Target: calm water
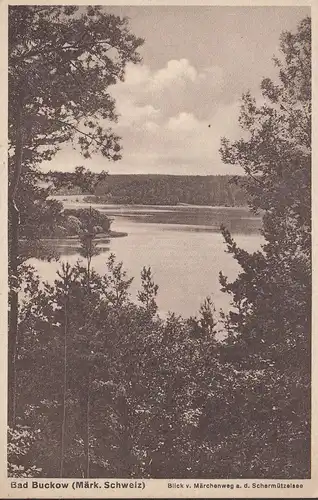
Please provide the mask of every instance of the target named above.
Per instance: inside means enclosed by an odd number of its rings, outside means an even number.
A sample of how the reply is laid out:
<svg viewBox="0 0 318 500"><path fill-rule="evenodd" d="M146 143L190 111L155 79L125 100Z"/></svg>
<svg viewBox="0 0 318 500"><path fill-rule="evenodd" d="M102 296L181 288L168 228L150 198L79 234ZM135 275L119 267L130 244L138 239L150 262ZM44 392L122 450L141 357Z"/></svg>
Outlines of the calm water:
<svg viewBox="0 0 318 500"><path fill-rule="evenodd" d="M220 291L218 280L219 270L233 280L239 272L239 267L231 256L225 252L226 248L219 230L220 223L224 223L233 233L238 244L248 251L259 250L262 240L259 232L260 220L250 214L246 209L214 207L193 207L185 206L171 207L95 206L102 209L113 218L112 230L129 233L127 237L113 238L102 243L103 252L93 260L93 265L97 272L104 273L105 263L110 251L115 253L117 259L123 262L129 276L135 276L131 289L132 298L135 298L140 285L140 272L143 266L151 266L155 282L159 285L158 304L161 313L166 314L169 310L185 316L195 314L206 296L210 295L218 308L229 309L229 297ZM52 281L60 264L43 262L32 260L38 269L43 278ZM76 248L60 247L63 254L61 260L75 263L79 256L76 252Z"/></svg>

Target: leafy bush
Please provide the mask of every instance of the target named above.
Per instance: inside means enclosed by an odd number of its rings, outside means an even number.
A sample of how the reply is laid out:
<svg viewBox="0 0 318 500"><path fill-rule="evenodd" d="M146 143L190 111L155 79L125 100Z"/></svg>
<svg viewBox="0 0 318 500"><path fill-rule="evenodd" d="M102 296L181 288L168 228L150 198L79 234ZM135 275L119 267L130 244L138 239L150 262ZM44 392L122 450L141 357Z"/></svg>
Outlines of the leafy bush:
<svg viewBox="0 0 318 500"><path fill-rule="evenodd" d="M131 301L129 292L132 279L127 276L122 266L111 254L105 265L105 274L99 276L92 267L63 265L53 286L29 286L29 300L24 302L20 311L20 339L18 368L19 388L17 398L17 415L22 424L41 430L41 441L35 440L28 453L31 461L41 466L45 477L59 477L61 469L61 458L63 454L63 476L74 477L85 475L86 453L90 458L90 477L220 478L257 477L280 478L307 477L307 447L298 448L305 441L308 423L304 417L303 385L299 385L297 375L282 373L279 367L241 369L226 359L228 346L216 336L222 325L217 320L213 304L208 298L202 306L198 317L185 320L171 313L164 321L156 313L158 287L154 284L150 269L144 268L142 272L142 286L138 295L140 304ZM61 418L65 410L64 425Z"/></svg>
<svg viewBox="0 0 318 500"><path fill-rule="evenodd" d="M79 235L82 230L82 224L79 218L73 215L68 215L66 221L64 224L64 226L66 230L68 235Z"/></svg>
<svg viewBox="0 0 318 500"><path fill-rule="evenodd" d="M67 218L71 216L77 218L80 222L83 229L89 229L95 226L100 226L103 230L106 233L110 231L111 223L111 219L105 214L95 209L78 208L80 209L65 209L64 214Z"/></svg>
<svg viewBox="0 0 318 500"><path fill-rule="evenodd" d="M21 478L28 477L35 477L40 475L42 470L34 465L29 464L28 457L29 452L32 445L36 439L36 435L29 427L19 425L15 429L9 428L8 431L8 448L7 452L8 460L8 476L11 477Z"/></svg>

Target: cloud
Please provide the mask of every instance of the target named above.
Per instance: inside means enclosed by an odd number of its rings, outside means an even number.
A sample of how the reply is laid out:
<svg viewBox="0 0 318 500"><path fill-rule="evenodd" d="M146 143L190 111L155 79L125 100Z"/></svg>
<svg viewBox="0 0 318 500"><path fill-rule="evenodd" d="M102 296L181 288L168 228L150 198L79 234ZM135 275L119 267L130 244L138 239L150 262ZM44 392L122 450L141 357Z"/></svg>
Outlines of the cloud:
<svg viewBox="0 0 318 500"><path fill-rule="evenodd" d="M206 80L215 87L218 86L223 86L224 82L224 70L219 66L211 66L206 68L198 75L200 80Z"/></svg>
<svg viewBox="0 0 318 500"><path fill-rule="evenodd" d="M187 59L183 59L179 60L170 60L167 64L165 68L159 70L153 75L151 83L153 89L161 89L168 86L172 84L184 84L188 81L194 82L198 76L197 70L191 65Z"/></svg>
<svg viewBox="0 0 318 500"><path fill-rule="evenodd" d="M180 112L175 115L163 119L158 117L158 121L147 121L131 130L119 129L123 139L124 153L123 160L116 168L120 167L123 171L142 172L197 174L201 175L218 173L219 174L233 172L233 167L228 167L222 164L219 155L220 139L224 135L233 140L240 135L237 123L239 108L239 102L235 102L217 110L204 120L199 119L194 113L186 112Z"/></svg>
<svg viewBox="0 0 318 500"><path fill-rule="evenodd" d="M130 100L140 104L147 104L151 103L156 107L168 102L170 97L181 104L199 97L197 94L200 90L202 96L207 95L211 92L215 93L224 87L224 78L223 69L218 66L208 67L199 72L187 59L169 60L164 67L153 72L147 65L135 65L129 62L126 68L125 80L109 88L111 93L116 99L129 98ZM200 107L200 101L197 101Z"/></svg>
<svg viewBox="0 0 318 500"><path fill-rule="evenodd" d="M142 85L148 82L151 77L150 70L148 66L144 65L136 65L132 63L128 63L126 69L125 77L125 81L118 83L114 88L115 90L119 88L119 89L127 87L128 88L132 88L136 86Z"/></svg>
<svg viewBox="0 0 318 500"><path fill-rule="evenodd" d="M147 120L151 119L155 120L156 118L160 116L160 111L150 104L142 106L135 105L133 102L126 98L122 98L117 105L117 109L121 116L120 121L120 126L126 128L132 126L138 126L138 124L143 123Z"/></svg>
<svg viewBox="0 0 318 500"><path fill-rule="evenodd" d="M196 119L192 113L182 112L176 116L170 117L168 120L167 125L167 129L174 131L193 132L199 125L200 127L200 122Z"/></svg>
<svg viewBox="0 0 318 500"><path fill-rule="evenodd" d="M233 167L222 165L219 154L220 140L223 135L232 139L239 137L238 120L239 103L235 101L228 103L222 102L222 93L226 85L226 77L221 67L213 66L199 70L188 60L183 58L179 60L169 60L163 68L153 70L145 65L136 65L128 64L125 81L113 86L110 90L115 99L119 118L118 123L111 125L122 139L123 151L123 159L115 164L107 163L100 156L85 162L76 154L68 152L68 160L63 162L63 166L68 163L70 170L80 163L96 171L108 168L109 172L156 173L208 174L233 172ZM55 168L56 162L50 164L48 168Z"/></svg>
<svg viewBox="0 0 318 500"><path fill-rule="evenodd" d="M197 70L191 65L187 59L181 59L179 60L171 60L167 62L166 66L156 71L152 72L148 66L144 65L134 65L132 62L127 64L125 76L125 81L117 84L113 87L114 93L120 92L124 89L131 90L133 93L140 92L142 84L142 91L145 92L159 91L173 83L184 83L188 81L193 82L199 77Z"/></svg>

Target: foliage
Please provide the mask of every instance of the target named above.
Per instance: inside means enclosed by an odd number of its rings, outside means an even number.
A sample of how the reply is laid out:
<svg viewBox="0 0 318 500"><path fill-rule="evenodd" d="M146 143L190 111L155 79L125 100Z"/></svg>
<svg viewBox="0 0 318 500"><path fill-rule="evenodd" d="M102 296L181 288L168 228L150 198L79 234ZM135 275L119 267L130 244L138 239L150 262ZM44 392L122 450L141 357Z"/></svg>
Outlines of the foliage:
<svg viewBox="0 0 318 500"><path fill-rule="evenodd" d="M82 229L89 230L97 226L103 227L102 228L105 233L108 233L110 229L112 221L109 217L100 211L92 208L88 209L82 208L77 209L64 209L64 215L69 219L69 217L76 217L80 221Z"/></svg>
<svg viewBox="0 0 318 500"><path fill-rule="evenodd" d="M300 24L296 34L282 34L281 49L286 62L276 62L280 69L280 85L276 85L267 79L262 82L263 95L267 102L259 108L249 94L244 95L240 122L249 135L249 139L237 141L231 145L224 139L221 151L224 160L242 166L248 175L252 175L247 188L253 210L264 209L263 232L266 242L262 251L251 255L238 248L228 232L223 230L229 253L233 254L243 270L237 280L230 285L222 275L221 280L224 290L230 292L239 311L238 316L232 316L233 328L240 333L240 339L253 339L253 346L267 356L283 358L283 351L279 356L275 343L275 339L291 353L308 355L310 324L310 286L311 261L310 232L311 228L310 193L310 168L311 160L310 139L311 123L309 83L310 67L310 19L306 19ZM268 352L274 347L272 354Z"/></svg>
<svg viewBox="0 0 318 500"><path fill-rule="evenodd" d="M110 96L108 88L124 78L125 67L128 62L138 62L140 58L137 51L143 41L130 32L127 20L108 14L103 7L88 7L81 9L76 6L10 6L9 13L9 198L18 208L20 221L19 228L19 237L35 241L39 235L50 234L60 225L62 214L62 204L47 198L51 189L41 187L39 182L43 181L43 176L37 167L40 163L53 157L62 143L71 141L86 158L98 152L109 159L116 160L120 158L119 138L109 129L109 124L117 119L114 100ZM73 176L73 181L86 190L92 183L92 174L79 166ZM10 210L10 235L13 214ZM102 173L99 177L104 178L106 174Z"/></svg>
<svg viewBox="0 0 318 500"><path fill-rule="evenodd" d="M141 282L142 290L138 292L138 300L144 305L146 312L147 310L152 317L156 313L158 308L156 302L156 298L158 291L159 286L155 284L152 278L151 268L143 267L141 274Z"/></svg>
<svg viewBox="0 0 318 500"><path fill-rule="evenodd" d="M228 230L223 227L223 233L228 250L242 268L237 279L231 284L221 272L220 281L223 290L232 296L233 309L227 319L229 335L223 353L224 359L242 369L269 370L277 391L285 394L286 401L292 401L291 414L287 413L288 405L284 405L283 411L273 403L275 431L287 453L299 454L300 439L302 443L303 468L308 471L310 458L310 374L311 358L310 354L311 314L311 93L311 24L309 18L305 18L299 25L296 33L283 33L281 39L281 60L274 59L279 71L279 84L265 78L260 85L265 103L260 106L249 93L243 95L240 123L248 137L232 143L223 138L221 153L223 161L241 166L250 179L246 185L250 205L254 211L263 211L263 234L265 241L261 251L250 254L238 247ZM273 384L269 380L266 391Z"/></svg>
<svg viewBox="0 0 318 500"><path fill-rule="evenodd" d="M46 174L42 175L43 180L52 182L54 188L54 192L63 194L65 191L69 194L69 191L75 188L80 188L80 192L89 193L93 193L95 189L97 184L105 180L108 174L104 171L97 174L95 174L82 166L76 166L74 172L57 172L51 171Z"/></svg>
<svg viewBox="0 0 318 500"><path fill-rule="evenodd" d="M40 474L45 477L89 477L214 478L260 478L297 479L310 477L310 184L310 77L310 22L305 18L296 34L283 34L281 47L286 61L279 64L281 82L278 86L265 79L262 87L266 104L258 106L248 93L243 99L241 123L250 137L232 144L224 139L221 151L224 160L243 166L249 180L245 185L253 211L263 210L265 244L261 251L250 254L239 248L229 232L223 228L227 248L243 269L232 284L221 274L221 288L232 295L233 309L222 321L227 334L221 341L218 335L220 326L211 300L206 298L197 317L186 320L171 313L164 319L158 317L156 300L158 288L148 267L142 270L138 304L130 299L131 279L112 253L105 264L105 273L99 276L91 266L96 236L87 224L81 245L87 263L63 264L53 284L42 283L29 266L21 263L18 275L10 275L11 294L20 291L20 301L16 356L16 426L9 431L9 474L18 477ZM46 56L53 70L52 43L61 43L56 62L63 70L77 57L85 75L82 83L92 84L97 96L104 95L106 73L99 65L91 67L87 49L103 41L105 22L114 28L114 40L121 56L134 59L137 41L122 27L127 25L112 16L105 17L101 8L88 7L84 17L73 7L20 7L12 7L10 38L16 63L24 53L26 72L35 89L41 73L31 74L30 66L43 70ZM64 113L59 94L54 102L52 81L61 92L61 82L53 71L50 83L40 83L42 102L32 98L28 109L36 111L35 103L45 107L43 132L48 136L46 155L70 132L67 124L57 139L51 112ZM85 100L82 93L73 103L95 112L93 92ZM62 79L67 92L74 93L73 72L66 72ZM123 68L107 59L105 64L120 78ZM79 119L78 109L69 100L68 119ZM31 171L40 153L36 145L29 163L23 164ZM90 29L87 39L77 40L80 27ZM40 131L34 127L31 142L40 139ZM20 78L25 68L19 62L16 76ZM118 154L110 143L107 155ZM80 141L84 154L88 154L86 142ZM43 28L47 30L49 38L42 40ZM82 221L81 214L66 214ZM114 111L110 104L106 113L110 117ZM110 71L107 82L113 81Z"/></svg>
<svg viewBox="0 0 318 500"><path fill-rule="evenodd" d="M130 33L127 19L108 14L104 7L92 6L81 8L77 6L19 5L9 7L8 59L9 79L8 133L9 143L9 268L10 280L18 280L19 268L21 261L21 238L27 239L27 255L33 249L29 242L36 242L36 255L43 249L38 242L40 236L38 223L45 225L46 218L51 226L58 227L61 216L61 205L53 201L47 201L48 190L38 187L42 178L38 167L41 162L51 160L63 143L68 142L79 149L84 158L90 158L92 154L100 153L106 158L114 161L119 159L121 148L118 137L109 126L117 119L114 99L110 96L109 87L124 79L127 62L136 63L140 61L138 50L144 41ZM19 303L17 289L11 289L9 295L9 352L8 375L9 384L8 413L9 425L15 427L16 366L18 333L18 317ZM76 173L83 183L89 182L89 176L80 168Z"/></svg>
<svg viewBox="0 0 318 500"><path fill-rule="evenodd" d="M128 61L139 62L137 50L143 41L130 33L127 20L109 14L101 7L91 6L80 12L78 6L11 6L9 16L9 84L10 88L9 131L14 136L15 123L22 106L24 121L26 158L34 164L37 159L51 158L58 144L67 140L75 140L86 158L98 148L106 157L116 159L119 153L118 138L108 129L100 126L100 120L116 120L115 103L108 93L108 87L123 79L125 66ZM80 125L84 126L83 133L79 133L75 128Z"/></svg>
<svg viewBox="0 0 318 500"><path fill-rule="evenodd" d="M219 320L217 316L216 310L211 298L212 297L207 297L201 305L199 311L199 318L195 317L190 317L188 321L189 324L195 333L200 337L204 336L215 337L219 332Z"/></svg>
<svg viewBox="0 0 318 500"><path fill-rule="evenodd" d="M65 234L68 235L79 235L83 230L81 220L77 217L73 215L68 215L70 216L66 216L66 220L62 227L65 229Z"/></svg>
<svg viewBox="0 0 318 500"><path fill-rule="evenodd" d="M142 269L142 287L138 295L142 305L130 301L129 290L132 279L127 276L121 263L117 263L111 254L106 263L104 275L99 275L91 268L87 287L87 269L80 262L74 266L63 265L54 284L39 285L29 271L25 274L26 299L20 311L18 381L18 419L21 425L28 425L41 431L32 445L30 455L42 469L45 477L59 477L61 421L63 402L63 367L65 339L67 339L67 377L64 476L79 477L84 474L85 460L84 454L86 391L89 387L89 441L90 477L147 477L166 478L275 477L279 478L306 477L305 458L306 450L299 448L299 459L294 456L295 447L303 444L303 422L299 419L300 399L297 374L289 372L277 379L277 372L271 367L264 370L240 370L223 359L224 346L217 339L213 305L208 298L203 305L198 321L188 321L171 314L164 320L157 316L155 299L158 291L149 269ZM89 386L86 378L84 366L90 366Z"/></svg>
<svg viewBox="0 0 318 500"><path fill-rule="evenodd" d="M180 203L200 205L223 206L243 206L247 204L246 196L243 187L244 179L236 179L226 175L204 176L148 175L107 175L103 179L96 175L91 174L95 179L94 196L87 196L87 201L126 204L137 204L172 205ZM72 180L75 173L68 173L50 172L50 176L57 179L63 177L67 186L77 186L76 182ZM60 188L56 193L60 194L71 194L72 190ZM83 193L91 192L87 189Z"/></svg>
<svg viewBox="0 0 318 500"><path fill-rule="evenodd" d="M100 253L97 246L96 242L94 240L95 234L92 234L84 232L84 233L80 235L80 240L81 246L79 250L80 255L86 259L90 259L90 262L92 257L97 255Z"/></svg>
<svg viewBox="0 0 318 500"><path fill-rule="evenodd" d="M42 470L34 465L29 465L28 460L28 454L36 438L35 434L28 427L19 425L14 429L9 427L8 432L8 446L7 450L8 464L8 477L15 477L24 478L31 477L35 477L40 475Z"/></svg>

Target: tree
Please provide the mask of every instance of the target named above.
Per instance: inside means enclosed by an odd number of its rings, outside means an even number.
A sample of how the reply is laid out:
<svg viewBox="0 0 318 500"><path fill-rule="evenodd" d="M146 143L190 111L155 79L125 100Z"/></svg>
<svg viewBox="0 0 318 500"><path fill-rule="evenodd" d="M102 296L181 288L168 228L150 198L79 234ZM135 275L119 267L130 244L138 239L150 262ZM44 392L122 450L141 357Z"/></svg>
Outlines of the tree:
<svg viewBox="0 0 318 500"><path fill-rule="evenodd" d="M155 284L152 278L151 268L143 267L141 274L141 282L142 290L138 292L137 296L139 301L144 307L147 312L152 316L156 314L158 307L156 302L156 298L158 291L159 286Z"/></svg>
<svg viewBox="0 0 318 500"><path fill-rule="evenodd" d="M291 392L299 382L297 372L282 372L273 367L240 370L236 363L224 360L222 344L216 338L212 303L207 299L202 306L199 320L190 322L171 314L164 320L153 314L155 284L146 294L150 311L143 300L141 306L129 300L129 279L119 263L111 255L106 264L106 274L101 276L91 269L89 298L87 288L87 268L81 264L62 268L54 285L40 285L31 271L26 272L24 292L28 294L28 300L23 301L20 312L21 346L19 354L18 426L28 430L26 447L18 441L12 451L10 469L13 475L32 474L32 467L41 468L43 477L79 477L87 475L87 443L89 447L89 477L139 477L164 478L170 475L176 478L269 478L286 479L308 476L303 430L297 415L304 403L297 391ZM89 440L86 439L87 380L84 365L90 362L89 400ZM61 475L61 429L64 424L63 470ZM146 267L145 285L154 281Z"/></svg>
<svg viewBox="0 0 318 500"><path fill-rule="evenodd" d="M43 174L43 180L49 180L52 182L55 189L58 190L62 188L72 188L77 187L81 188L82 192L87 193L93 193L98 183L102 182L106 180L108 176L107 172L103 171L97 174L95 174L82 166L76 166L74 172L55 172L51 171L46 174Z"/></svg>
<svg viewBox="0 0 318 500"><path fill-rule="evenodd" d="M77 277L76 274L69 264L62 264L61 272L57 273L61 280L61 288L64 293L63 324L64 328L63 351L63 387L62 412L61 435L60 471L60 477L63 477L64 469L65 453L66 431L67 402L68 386L68 358L69 342L68 338L69 334L69 313L71 289L74 281Z"/></svg>
<svg viewBox="0 0 318 500"><path fill-rule="evenodd" d="M95 240L96 236L95 232L94 232L93 228L89 231L84 231L80 236L80 241L81 247L80 245L79 251L80 255L86 259L87 265L87 285L89 289L90 283L90 278L91 266L92 258L100 254L101 250L99 249Z"/></svg>
<svg viewBox="0 0 318 500"><path fill-rule="evenodd" d="M86 346L86 357L84 360L83 370L86 375L85 386L85 407L84 409L86 417L86 422L84 436L85 471L85 477L90 477L90 402L91 380L91 355L94 351L91 351L91 342L89 338L87 338ZM81 247L80 248L80 254L86 259L87 267L86 269L87 273L87 300L90 306L91 290L91 263L93 257L99 255L101 251L94 240L96 235L94 229L91 216L92 216L91 207L90 208L90 219L87 230L80 236Z"/></svg>
<svg viewBox="0 0 318 500"><path fill-rule="evenodd" d="M127 19L107 14L102 7L92 6L81 8L73 6L10 6L9 11L9 222L9 269L13 280L18 280L19 262L20 197L25 183L28 179L34 187L38 177L37 167L42 160L51 160L63 142L70 141L79 148L84 157L88 158L97 151L110 160L120 159L119 139L109 127L109 123L116 120L115 103L108 91L109 86L124 78L125 65L129 62L137 63L140 59L137 51L143 41L130 33ZM9 338L9 421L14 426L15 368L18 325L18 290L15 286L10 293Z"/></svg>
<svg viewBox="0 0 318 500"><path fill-rule="evenodd" d="M260 104L247 92L243 97L239 122L248 137L231 143L223 138L221 149L221 155L224 162L241 166L249 178L246 186L251 210L263 213L263 236L265 240L262 250L251 254L238 247L229 232L223 227L223 233L228 250L241 266L242 270L237 279L231 284L221 272L220 279L223 290L232 295L234 308L227 318L228 339L223 356L241 369L267 370L267 387L272 386L274 376L277 394L284 393L280 409L276 409L273 424L279 433L284 427L286 434L281 441L286 463L297 453L300 435L303 442L304 455L303 475L309 474L310 373L311 293L311 79L311 21L306 17L299 25L295 33L283 32L280 46L282 59L274 59L279 71L279 82L275 83L267 78L262 81L261 86L264 104ZM293 411L289 406L289 401L293 401Z"/></svg>

